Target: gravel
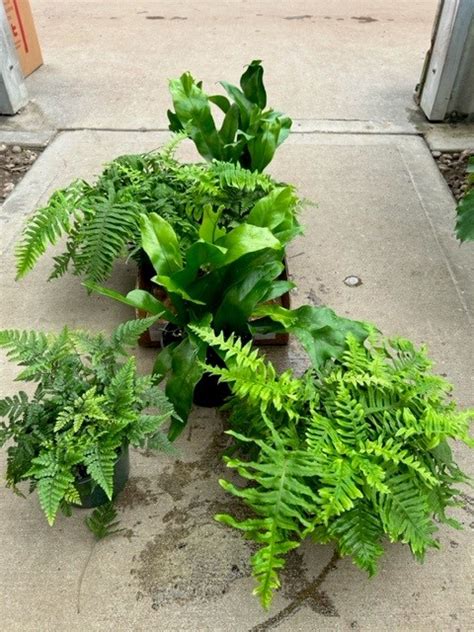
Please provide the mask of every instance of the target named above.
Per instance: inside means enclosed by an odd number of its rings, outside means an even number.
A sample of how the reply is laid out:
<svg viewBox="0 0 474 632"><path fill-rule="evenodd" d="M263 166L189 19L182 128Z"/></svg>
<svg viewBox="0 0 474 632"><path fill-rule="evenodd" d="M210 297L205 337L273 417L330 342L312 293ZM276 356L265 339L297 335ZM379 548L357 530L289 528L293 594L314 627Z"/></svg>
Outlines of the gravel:
<svg viewBox="0 0 474 632"><path fill-rule="evenodd" d="M464 196L471 186L468 181L466 170L468 162L470 156L474 156L474 149L468 149L461 152L441 152L436 150L431 152L433 157L436 161L439 169L451 190L457 202Z"/></svg>
<svg viewBox="0 0 474 632"><path fill-rule="evenodd" d="M30 169L40 153L41 149L36 148L22 147L19 145L8 145L0 143L0 203L2 203L14 189L17 183L22 179L26 172Z"/></svg>

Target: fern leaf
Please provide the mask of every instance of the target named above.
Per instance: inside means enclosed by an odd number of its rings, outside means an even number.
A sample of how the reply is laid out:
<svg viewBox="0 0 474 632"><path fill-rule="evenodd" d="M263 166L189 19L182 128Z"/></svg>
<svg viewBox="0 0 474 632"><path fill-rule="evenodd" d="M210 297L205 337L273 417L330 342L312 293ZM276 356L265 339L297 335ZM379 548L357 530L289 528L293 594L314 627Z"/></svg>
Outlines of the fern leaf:
<svg viewBox="0 0 474 632"><path fill-rule="evenodd" d="M158 446L162 439L157 432L159 427L170 418L170 412L164 412L166 413L156 415L146 414L140 415L136 421L132 425L128 437L131 444L138 447L143 447L147 446L151 449L156 449L158 448L151 445Z"/></svg>
<svg viewBox="0 0 474 632"><path fill-rule="evenodd" d="M414 556L422 560L427 547L438 547L438 543L432 538L432 534L437 530L428 513L427 501L419 485L415 484L412 473L403 473L392 477L387 481L390 491L389 495L379 494L378 506L384 529L392 541L399 541L409 544Z"/></svg>
<svg viewBox="0 0 474 632"><path fill-rule="evenodd" d="M65 189L55 192L46 206L36 211L28 220L24 229L21 242L16 247L17 279L21 278L34 267L38 259L45 251L48 243L54 245L64 233L69 231L72 219L78 213L77 206L84 194L87 185L81 181L77 181Z"/></svg>
<svg viewBox="0 0 474 632"><path fill-rule="evenodd" d="M321 499L321 517L326 525L329 519L347 511L354 507L354 500L364 497L359 487L361 482L356 473L351 466L348 460L341 458L334 458L327 470L321 474L321 478L322 486L318 489L318 494Z"/></svg>
<svg viewBox="0 0 474 632"><path fill-rule="evenodd" d="M6 397L0 400L0 417L9 417L10 421L15 420L25 412L28 404L28 397L24 391L20 391L19 393L14 395L11 397Z"/></svg>
<svg viewBox="0 0 474 632"><path fill-rule="evenodd" d="M123 531L123 529L119 529L117 528L120 523L117 519L117 511L111 501L110 503L97 507L85 520L86 525L98 540L105 538Z"/></svg>
<svg viewBox="0 0 474 632"><path fill-rule="evenodd" d="M36 363L38 359L45 353L49 345L49 340L47 335L41 332L32 331L10 330L0 330L0 347L8 349L7 356L14 362L28 366L30 364Z"/></svg>
<svg viewBox="0 0 474 632"><path fill-rule="evenodd" d="M342 555L351 555L358 566L372 575L376 574L378 558L384 553L379 541L384 533L379 519L374 515L373 510L367 503L359 501L354 507L337 518L328 526L328 533L337 540L339 550Z"/></svg>
<svg viewBox="0 0 474 632"><path fill-rule="evenodd" d="M75 256L75 263L77 271L85 275L89 281L98 283L104 280L110 273L115 259L123 253L129 240L133 241L138 229L138 220L141 209L140 205L135 203L124 204L117 201L116 192L110 184L107 197L99 198L94 204L93 213L88 213L88 220L84 223L81 233L78 237L80 244ZM94 203L91 199L90 204Z"/></svg>
<svg viewBox="0 0 474 632"><path fill-rule="evenodd" d="M126 420L130 420L134 418L135 390L134 386L136 373L135 358L131 356L127 361L118 371L104 391L104 395L108 399L111 409L111 415Z"/></svg>
<svg viewBox="0 0 474 632"><path fill-rule="evenodd" d="M50 475L37 475L42 477L39 479L37 487L40 504L51 527L54 523L55 519L61 503L74 481L74 476L66 469L62 469L58 464Z"/></svg>
<svg viewBox="0 0 474 632"><path fill-rule="evenodd" d="M129 346L131 347L136 345L139 337L157 320L157 316L152 316L147 318L131 320L120 324L114 331L111 336L111 343L114 349L120 350L124 346Z"/></svg>
<svg viewBox="0 0 474 632"><path fill-rule="evenodd" d="M85 454L84 463L90 476L104 491L111 501L113 494L113 487L114 467L117 460L117 456L116 447L108 446L97 443Z"/></svg>

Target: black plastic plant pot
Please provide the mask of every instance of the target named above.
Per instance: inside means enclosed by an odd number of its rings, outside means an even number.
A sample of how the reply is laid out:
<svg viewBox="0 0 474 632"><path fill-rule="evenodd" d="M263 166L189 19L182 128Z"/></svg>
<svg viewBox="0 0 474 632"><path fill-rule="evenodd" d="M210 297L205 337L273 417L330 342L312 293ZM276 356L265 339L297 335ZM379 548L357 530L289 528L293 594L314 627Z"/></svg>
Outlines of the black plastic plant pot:
<svg viewBox="0 0 474 632"><path fill-rule="evenodd" d="M231 392L229 386L224 383L219 383L218 377L206 372L195 386L193 397L193 401L196 405L204 407L217 407L222 405ZM162 338L164 346L176 342L180 342L183 338L183 331L168 322L164 329ZM216 352L212 348L208 348L206 356L206 362L213 366L225 367L225 363Z"/></svg>
<svg viewBox="0 0 474 632"><path fill-rule="evenodd" d="M103 489L99 486L90 478L77 478L75 485L79 493L81 499L81 503L80 507L87 508L97 507L106 504L110 501ZM129 461L129 449L127 445L120 452L114 467L113 486L113 499L123 490L128 480L130 466Z"/></svg>

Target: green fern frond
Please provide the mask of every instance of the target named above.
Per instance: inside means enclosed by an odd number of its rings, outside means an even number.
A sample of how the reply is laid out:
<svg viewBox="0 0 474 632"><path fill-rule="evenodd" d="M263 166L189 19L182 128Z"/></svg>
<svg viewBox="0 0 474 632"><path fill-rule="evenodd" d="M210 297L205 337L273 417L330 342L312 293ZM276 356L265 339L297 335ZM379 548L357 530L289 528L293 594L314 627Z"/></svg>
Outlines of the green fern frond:
<svg viewBox="0 0 474 632"><path fill-rule="evenodd" d="M61 236L69 231L74 218L81 215L78 206L87 189L86 183L82 181L76 181L66 188L55 192L46 206L36 211L28 220L22 235L22 239L17 246L15 251L17 267L17 279L21 278L34 267L38 259L45 251L48 244L55 245Z"/></svg>
<svg viewBox="0 0 474 632"><path fill-rule="evenodd" d="M438 544L431 535L438 529L430 518L427 510L428 506L425 495L420 487L408 471L391 477L386 481L390 490L390 494L379 494L378 499L378 509L384 529L392 541L399 541L409 544L414 556L422 560L428 547L438 548Z"/></svg>
<svg viewBox="0 0 474 632"><path fill-rule="evenodd" d="M119 529L117 528L120 523L117 519L117 511L112 502L95 508L90 516L85 517L85 524L98 540L102 539L121 532L124 529Z"/></svg>
<svg viewBox="0 0 474 632"><path fill-rule="evenodd" d="M128 242L137 236L139 215L142 210L139 205L132 203L120 203L117 199L117 195L111 184L109 188L107 197L100 198L96 201L92 200L90 202L93 206L93 212L86 212L86 219L78 236L80 245L75 255L75 263L77 272L87 276L87 279L97 283L101 281L110 274L114 261L124 253Z"/></svg>
<svg viewBox="0 0 474 632"><path fill-rule="evenodd" d="M84 461L87 471L92 478L104 491L111 501L113 494L113 482L114 468L117 457L117 446L111 445L105 445L97 442L85 455Z"/></svg>
<svg viewBox="0 0 474 632"><path fill-rule="evenodd" d="M0 347L8 349L7 356L16 363L28 366L28 364L35 362L45 353L48 348L51 337L41 332L34 331L8 330L0 330Z"/></svg>
<svg viewBox="0 0 474 632"><path fill-rule="evenodd" d="M319 501L321 505L321 517L325 525L330 519L343 513L353 508L356 500L363 497L360 487L361 480L357 473L353 469L349 461L343 458L334 458L329 466L321 474L321 480L322 486L318 489Z"/></svg>
<svg viewBox="0 0 474 632"><path fill-rule="evenodd" d="M40 504L51 527L53 525L58 511L67 493L74 481L74 477L71 472L56 462L51 454L47 454L33 459L33 470L36 478L38 479L37 487Z"/></svg>
<svg viewBox="0 0 474 632"><path fill-rule="evenodd" d="M19 392L11 397L8 396L0 400L0 417L8 417L12 422L25 413L29 402L28 397L24 391Z"/></svg>
<svg viewBox="0 0 474 632"><path fill-rule="evenodd" d="M121 352L122 347L127 346L132 347L136 345L139 338L157 319L157 315L145 318L130 320L120 324L112 333L111 338L111 343L114 349Z"/></svg>
<svg viewBox="0 0 474 632"><path fill-rule="evenodd" d="M373 514L373 508L364 502L360 501L354 507L334 520L328 527L329 536L337 540L338 547L340 554L344 556L348 555L352 556L353 560L359 567L368 572L372 576L377 572L377 560L383 553L383 549L380 543L383 533L382 525L379 519Z"/></svg>
<svg viewBox="0 0 474 632"><path fill-rule="evenodd" d="M163 442L162 438L157 431L170 417L170 412L165 411L164 413L156 415L150 414L142 414L134 424L129 434L129 439L131 444L138 447L148 447L151 449L157 449L156 447L160 441L166 446L168 452L168 445Z"/></svg>
<svg viewBox="0 0 474 632"><path fill-rule="evenodd" d="M292 449L290 444L274 430L273 437L276 442L273 447L260 440L255 441L261 449L259 461L248 462L237 459L225 459L228 466L237 470L240 475L254 482L252 486L239 488L227 481L220 481L221 486L229 493L243 499L246 504L252 508L259 517L248 521L239 521L227 515L219 515L217 519L246 532L247 537L264 546L252 558L253 574L258 584L255 590L265 608L269 607L272 597L272 592L281 585L278 575L284 564L283 556L290 550L299 546L303 533L312 530L313 522L305 516L311 514L317 501L317 496L304 478L314 474L314 469L304 453L296 449ZM246 437L240 438L249 441Z"/></svg>
<svg viewBox="0 0 474 632"><path fill-rule="evenodd" d="M134 357L130 357L114 376L109 384L104 391L104 396L108 399L110 410L110 416L125 420L134 418L135 390L136 362Z"/></svg>

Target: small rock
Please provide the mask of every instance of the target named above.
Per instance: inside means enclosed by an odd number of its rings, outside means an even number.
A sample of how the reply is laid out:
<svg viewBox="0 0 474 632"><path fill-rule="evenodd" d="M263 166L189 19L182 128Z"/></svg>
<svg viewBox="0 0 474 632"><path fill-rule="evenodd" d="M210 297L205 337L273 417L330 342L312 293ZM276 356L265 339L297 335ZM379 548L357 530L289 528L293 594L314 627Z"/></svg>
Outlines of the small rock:
<svg viewBox="0 0 474 632"><path fill-rule="evenodd" d="M23 162L23 158L21 156L17 155L13 157L13 163L17 165L22 164Z"/></svg>
<svg viewBox="0 0 474 632"><path fill-rule="evenodd" d="M433 157L434 158L436 159L441 157L441 152L439 151L435 150L431 152Z"/></svg>
<svg viewBox="0 0 474 632"><path fill-rule="evenodd" d="M442 163L438 165L439 170L443 172L445 172L449 170L449 167L445 164Z"/></svg>
<svg viewBox="0 0 474 632"><path fill-rule="evenodd" d="M13 153L18 154L22 152L22 148L18 145L14 145L11 150L12 152Z"/></svg>
<svg viewBox="0 0 474 632"><path fill-rule="evenodd" d="M0 143L0 153L5 153L7 150L7 145L6 145L2 143L1 145Z"/></svg>
<svg viewBox="0 0 474 632"><path fill-rule="evenodd" d="M452 156L451 156L453 160L458 160L460 156L460 154L458 153L453 153Z"/></svg>
<svg viewBox="0 0 474 632"><path fill-rule="evenodd" d="M3 188L3 193L6 194L7 194L14 190L15 184L11 182L7 183L6 183Z"/></svg>
<svg viewBox="0 0 474 632"><path fill-rule="evenodd" d="M358 276L354 275L350 275L345 278L344 277L344 282L347 286L352 287L356 287L361 285L362 281Z"/></svg>

